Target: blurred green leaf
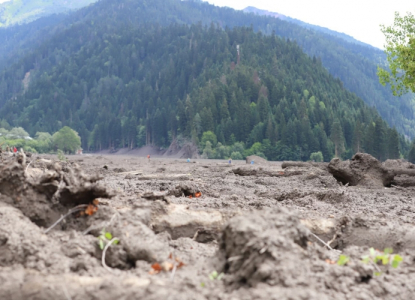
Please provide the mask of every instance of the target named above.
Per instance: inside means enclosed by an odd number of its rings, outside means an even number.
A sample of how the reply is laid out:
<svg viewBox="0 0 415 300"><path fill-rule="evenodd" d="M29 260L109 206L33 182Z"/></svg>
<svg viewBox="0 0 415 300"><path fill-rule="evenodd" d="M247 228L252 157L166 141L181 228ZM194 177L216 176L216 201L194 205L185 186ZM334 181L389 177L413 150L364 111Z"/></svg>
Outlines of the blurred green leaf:
<svg viewBox="0 0 415 300"><path fill-rule="evenodd" d="M350 261L350 258L347 256L342 254L342 256L341 254L338 260L337 263L339 266L342 266L346 264Z"/></svg>
<svg viewBox="0 0 415 300"><path fill-rule="evenodd" d="M99 239L99 245L101 250L105 249L104 248L104 241L101 239Z"/></svg>
<svg viewBox="0 0 415 300"><path fill-rule="evenodd" d="M112 234L109 232L105 232L105 237L106 239L111 240L112 238Z"/></svg>
<svg viewBox="0 0 415 300"><path fill-rule="evenodd" d="M393 252L393 248L385 248L384 251L385 254L392 254Z"/></svg>

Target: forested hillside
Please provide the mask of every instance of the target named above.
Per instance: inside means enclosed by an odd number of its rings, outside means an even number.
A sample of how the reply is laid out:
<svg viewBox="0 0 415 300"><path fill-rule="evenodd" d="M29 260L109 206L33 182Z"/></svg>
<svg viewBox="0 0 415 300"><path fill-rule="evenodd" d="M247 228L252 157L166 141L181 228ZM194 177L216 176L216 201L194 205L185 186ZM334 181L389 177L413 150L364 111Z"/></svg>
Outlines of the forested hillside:
<svg viewBox="0 0 415 300"><path fill-rule="evenodd" d="M76 47L70 46L65 47L64 55L78 47L82 46L94 32L93 27L106 22L107 30L113 31L121 25L136 27L145 22L156 22L162 25L168 25L174 22L181 24L194 24L200 22L206 26L215 21L220 27L249 26L251 23L255 31L261 31L265 34L270 35L274 32L279 36L296 40L305 52L322 60L323 64L333 76L339 77L346 87L378 110L383 118L392 126L396 126L399 132L404 133L411 138L415 136L414 102L412 95L396 99L388 89L380 85L376 73L376 64L383 61L383 54L380 50L348 42L341 38L310 29L288 22L270 17L264 17L233 10L233 9L216 7L199 1L157 0L150 1L140 0L102 0L92 6L84 8L66 18L61 17L62 21L57 25L46 26L38 37L42 41L58 36L62 37L66 34L73 34L79 26L86 27L87 32L83 33L78 32L80 41L76 43ZM7 46L0 45L0 66L8 66L19 58L25 57L20 49L26 49L32 46L41 44L33 36L25 33L31 27L21 28L16 28L13 35L0 32L0 37L7 35ZM26 73L31 70L39 70L42 65L38 62L43 59L39 56L34 63L26 59L22 70L20 64L12 67L19 70L17 76L7 77L7 88L0 86L0 107L9 99L18 92L22 86L21 81ZM25 35L29 37L29 41L18 38ZM20 83L11 83L10 80L18 80Z"/></svg>
<svg viewBox="0 0 415 300"><path fill-rule="evenodd" d="M206 28L200 24L191 26L174 24L166 27L153 24L146 24L134 29L124 25L111 34L106 23L79 25L66 33L63 38L55 37L25 59L29 65L37 58L42 57L39 70L27 85L24 93L20 93L2 109L1 113L12 126L22 126L33 135L39 131L53 132L67 124L79 132L85 148L92 150L115 147L133 147L149 144L168 146L174 137L182 136L191 138L202 147L207 157L222 157L247 151L253 154L265 155L268 159L309 159L311 153L321 151L326 161L336 153L349 157L355 151L364 149L382 159L399 156L399 138L396 130L389 129L374 109L370 109L358 97L344 89L341 82L335 79L324 69L319 60L310 58L293 42L283 40L274 35L266 36L249 28L222 29L214 25ZM89 42L83 42L80 38L81 33Z"/></svg>
<svg viewBox="0 0 415 300"><path fill-rule="evenodd" d="M5 27L17 24L27 23L48 15L66 12L83 7L98 0L53 0L10 0L0 4L0 27Z"/></svg>

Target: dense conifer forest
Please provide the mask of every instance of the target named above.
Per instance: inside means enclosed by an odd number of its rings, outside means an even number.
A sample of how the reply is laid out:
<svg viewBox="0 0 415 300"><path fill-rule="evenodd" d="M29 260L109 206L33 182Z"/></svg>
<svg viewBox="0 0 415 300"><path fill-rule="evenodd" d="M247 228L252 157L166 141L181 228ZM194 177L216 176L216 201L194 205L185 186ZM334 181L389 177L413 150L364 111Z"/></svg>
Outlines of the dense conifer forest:
<svg viewBox="0 0 415 300"><path fill-rule="evenodd" d="M340 34L295 20L289 22L269 17L263 17L227 8L220 8L201 1L157 0L150 1L140 0L102 0L97 3L70 15L57 15L41 19L28 25L15 27L5 30L0 29L0 70L17 62L26 56L28 50L41 46L46 41L60 34L62 40L65 34L73 34L76 30L80 41L73 47L64 47L63 52L75 49L87 41L94 34L101 34L100 30L104 27L106 31L116 31L119 26L135 27L143 23L157 23L166 27L172 23L187 24L196 24L201 21L203 25L209 25L213 22L222 28L240 26L252 26L255 31L260 31L268 35L275 34L284 38L294 39L308 55L320 58L324 67L335 77L339 77L347 89L355 93L369 105L376 108L384 120L393 127L410 138L415 137L415 119L414 98L412 94L400 98L394 97L388 88L380 85L376 74L377 64L384 64L385 58L384 53L380 50L346 38ZM35 61L29 61L25 58L24 68L18 73L16 78L8 74L7 81L17 79L21 83L22 76L21 71L25 73L30 70L37 70L41 65L43 53L41 57L37 56ZM12 89L6 91L0 86L0 107L8 99L20 89L15 84L7 83ZM14 68L21 70L21 64L17 64ZM43 49L49 53L55 49Z"/></svg>
<svg viewBox="0 0 415 300"><path fill-rule="evenodd" d="M376 111L344 87L342 81L330 75L319 56L307 56L294 37L302 36L302 42L314 49L326 60L333 52L332 64L341 69L348 70L347 63L359 68L363 60L368 63L363 69L370 69L369 63L376 56L362 45L352 45L356 52L340 65L339 58L344 52L348 43L332 37L325 39L323 35L277 19L261 17L194 1L184 2L173 0L136 1L126 0L107 1L103 0L70 16L60 24L55 16L38 23L39 32L46 32L53 27L53 34L36 41L32 38L19 42L22 48L34 48L17 54L20 59L4 69L0 83L0 119L14 127L22 126L33 136L38 132L55 132L64 126L69 126L79 132L83 147L91 151L112 148L128 147L133 148L148 144L166 147L175 139L191 139L197 144L206 157L219 158L257 154L273 160L294 159L308 160L312 154L320 152L326 161L336 155L347 158L357 151L366 151L381 159L399 157L399 150L405 154L408 150L403 136L399 136L397 130L389 128ZM2 32L9 42L7 47L0 48L3 54L17 47L15 36L29 35L29 28Z"/></svg>
<svg viewBox="0 0 415 300"><path fill-rule="evenodd" d="M346 90L338 79L334 79L316 58L309 58L295 43L273 35L267 36L245 27L223 30L217 26L187 25L174 24L167 26L149 24L132 29L126 25L113 34L107 33L93 37L87 45L67 57L60 49L47 55L42 67L44 71L28 85L26 91L7 103L1 112L8 122L20 125L34 135L38 131L54 132L64 125L68 125L78 131L82 139L84 148L91 150L124 147L134 147L150 144L167 147L176 136L190 138L201 146L207 157L225 158L233 153L237 156L248 152L272 159L309 159L312 153L321 151L325 160L330 160L335 153L348 157L361 148L382 159L399 156L397 131L387 127L375 110L367 107L361 99ZM80 42L76 34L62 41L53 39L49 42L55 44L63 43L75 49ZM380 134L373 134L373 130L380 130Z"/></svg>

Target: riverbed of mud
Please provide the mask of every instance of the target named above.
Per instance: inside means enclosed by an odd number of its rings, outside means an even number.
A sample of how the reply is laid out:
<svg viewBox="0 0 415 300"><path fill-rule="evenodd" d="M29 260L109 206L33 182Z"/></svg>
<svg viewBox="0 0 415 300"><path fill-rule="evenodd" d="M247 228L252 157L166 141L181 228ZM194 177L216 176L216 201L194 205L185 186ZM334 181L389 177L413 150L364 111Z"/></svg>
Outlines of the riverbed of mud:
<svg viewBox="0 0 415 300"><path fill-rule="evenodd" d="M60 161L54 156L33 156L27 159L3 154L0 163L0 299L101 299L384 299L412 299L415 292L415 207L414 188L404 184L406 176L386 186L366 184L346 185L337 181L324 165L293 166L283 169L280 162L257 162L252 165L239 160L231 162L210 160L147 159L129 156L69 156L67 161ZM362 263L362 256L368 255L371 247L381 250L390 247L404 259L397 268L379 263ZM396 160L382 165L410 169L414 166ZM103 240L105 251L104 263L99 237L103 232L112 234ZM341 254L350 260L344 265L336 264ZM53 228L49 229L60 217L68 215Z"/></svg>

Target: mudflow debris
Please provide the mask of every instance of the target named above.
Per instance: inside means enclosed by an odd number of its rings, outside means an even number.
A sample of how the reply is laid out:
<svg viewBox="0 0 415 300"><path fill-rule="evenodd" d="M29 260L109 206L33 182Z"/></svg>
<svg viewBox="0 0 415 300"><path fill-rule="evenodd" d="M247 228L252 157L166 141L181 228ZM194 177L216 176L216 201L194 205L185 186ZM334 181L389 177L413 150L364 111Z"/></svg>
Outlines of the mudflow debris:
<svg viewBox="0 0 415 300"><path fill-rule="evenodd" d="M222 162L205 160L187 164L185 159L153 158L150 163L144 158L128 156L70 156L67 162L50 155L28 155L22 152L16 154L0 153L0 299L272 299L411 299L414 293L415 271L415 210L413 181L415 165L399 160L389 160L383 163L366 154L358 153L349 161L333 160L329 163L264 162L254 157L254 165L243 161Z"/></svg>

